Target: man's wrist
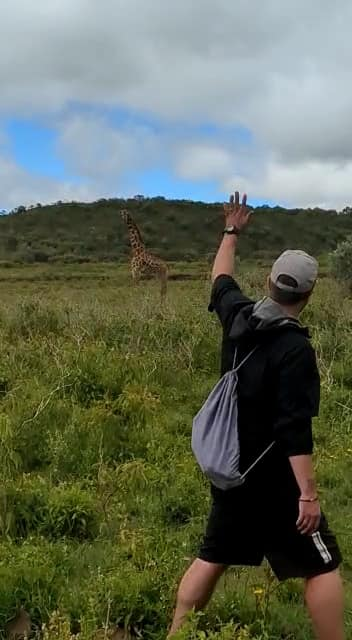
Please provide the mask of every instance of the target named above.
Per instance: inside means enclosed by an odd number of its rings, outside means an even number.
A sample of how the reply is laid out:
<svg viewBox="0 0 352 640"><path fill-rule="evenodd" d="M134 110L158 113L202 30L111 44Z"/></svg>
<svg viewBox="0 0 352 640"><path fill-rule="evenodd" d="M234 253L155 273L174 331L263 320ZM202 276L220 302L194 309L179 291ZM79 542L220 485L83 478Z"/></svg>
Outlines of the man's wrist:
<svg viewBox="0 0 352 640"><path fill-rule="evenodd" d="M222 242L232 247L233 247L237 244L238 240L238 236L236 234L232 234L224 233Z"/></svg>
<svg viewBox="0 0 352 640"><path fill-rule="evenodd" d="M223 234L226 235L237 235L237 237L240 233L240 230L238 226L234 224L226 224L225 229L224 227Z"/></svg>

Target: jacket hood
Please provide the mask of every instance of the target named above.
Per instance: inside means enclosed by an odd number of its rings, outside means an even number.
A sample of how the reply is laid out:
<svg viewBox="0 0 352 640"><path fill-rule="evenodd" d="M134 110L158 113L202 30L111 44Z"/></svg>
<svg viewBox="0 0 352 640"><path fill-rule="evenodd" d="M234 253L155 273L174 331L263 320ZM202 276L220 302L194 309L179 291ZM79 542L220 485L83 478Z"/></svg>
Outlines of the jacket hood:
<svg viewBox="0 0 352 640"><path fill-rule="evenodd" d="M269 297L266 297L254 304L251 304L243 308L237 315L230 330L229 336L231 339L238 340L245 336L263 336L270 333L289 329L297 331L304 334L309 338L309 333L307 329L300 324L299 320L284 313L281 306Z"/></svg>

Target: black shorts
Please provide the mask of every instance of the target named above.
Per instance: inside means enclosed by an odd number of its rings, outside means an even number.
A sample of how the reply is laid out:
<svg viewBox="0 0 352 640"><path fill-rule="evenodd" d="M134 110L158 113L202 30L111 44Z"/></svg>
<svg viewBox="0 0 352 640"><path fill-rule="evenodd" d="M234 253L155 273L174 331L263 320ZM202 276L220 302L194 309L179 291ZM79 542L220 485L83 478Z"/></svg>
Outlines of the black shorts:
<svg viewBox="0 0 352 640"><path fill-rule="evenodd" d="M266 558L275 574L280 581L292 578L310 578L336 569L341 562L342 558L335 536L329 529L326 517L322 514L319 530L311 536L303 535L297 530L296 523L298 516L298 500L289 500L283 504L275 505L273 500L265 508L265 501L252 499L239 489L231 498L214 498L204 539L199 552L198 557L204 561L226 565L257 566Z"/></svg>

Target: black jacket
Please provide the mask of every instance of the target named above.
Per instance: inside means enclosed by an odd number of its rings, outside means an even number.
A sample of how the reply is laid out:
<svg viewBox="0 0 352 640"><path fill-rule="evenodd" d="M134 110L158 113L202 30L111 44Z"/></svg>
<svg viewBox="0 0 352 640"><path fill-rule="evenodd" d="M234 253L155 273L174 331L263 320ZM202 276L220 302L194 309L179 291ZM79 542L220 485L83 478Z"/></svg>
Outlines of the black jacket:
<svg viewBox="0 0 352 640"><path fill-rule="evenodd" d="M273 474L276 479L278 473L287 478L293 474L287 457L296 455L311 454L313 450L312 427L312 418L319 414L320 380L314 349L311 345L308 331L297 321L286 322L262 321L255 312L257 305L243 294L239 286L231 276L221 275L214 282L209 310L216 310L223 328L221 375L232 367L236 346L238 350L237 363L255 346L260 346L239 372L238 405L242 473L273 439L276 443L274 450L266 456L252 475L264 474L268 477Z"/></svg>

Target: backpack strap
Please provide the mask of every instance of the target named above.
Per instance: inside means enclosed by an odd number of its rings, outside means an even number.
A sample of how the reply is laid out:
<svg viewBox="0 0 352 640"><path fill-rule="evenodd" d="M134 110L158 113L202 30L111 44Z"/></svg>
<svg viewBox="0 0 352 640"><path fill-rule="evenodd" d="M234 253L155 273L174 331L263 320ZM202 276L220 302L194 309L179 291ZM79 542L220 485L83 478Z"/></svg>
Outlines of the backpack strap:
<svg viewBox="0 0 352 640"><path fill-rule="evenodd" d="M236 348L234 356L233 365L232 369L237 373L242 366L253 354L259 347L259 345L256 345L243 359L240 363L236 365L237 355L237 346Z"/></svg>
<svg viewBox="0 0 352 640"><path fill-rule="evenodd" d="M241 476L242 480L244 480L249 472L255 467L268 452L272 449L275 444L275 441L272 441L266 448L256 459L247 469ZM236 367L237 351L237 347L236 347L233 364L233 371L237 372L242 366L253 354L259 347L261 345L256 345L244 358Z"/></svg>
<svg viewBox="0 0 352 640"><path fill-rule="evenodd" d="M247 469L242 475L242 479L244 479L247 475L260 461L273 447L275 445L275 441L272 441L267 447L258 457Z"/></svg>

